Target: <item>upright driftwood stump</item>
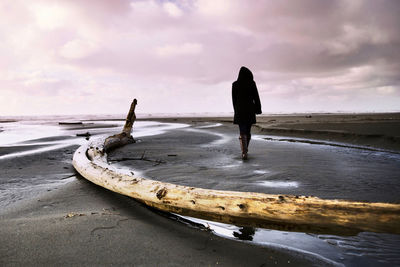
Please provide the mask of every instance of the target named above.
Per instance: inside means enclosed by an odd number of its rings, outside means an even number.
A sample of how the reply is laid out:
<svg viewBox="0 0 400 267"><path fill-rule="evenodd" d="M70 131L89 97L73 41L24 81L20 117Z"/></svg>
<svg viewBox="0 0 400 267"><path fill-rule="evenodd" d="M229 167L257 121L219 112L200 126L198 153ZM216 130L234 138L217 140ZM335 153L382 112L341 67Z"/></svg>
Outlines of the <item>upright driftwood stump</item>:
<svg viewBox="0 0 400 267"><path fill-rule="evenodd" d="M292 231L298 231L320 233L353 234L361 231L382 232L400 234L400 205L387 203L370 203L339 200L325 200L314 197L283 195L276 195L257 193L214 190L183 186L138 177L132 173L126 174L108 164L106 152L116 147L135 142L130 134L135 118L135 108L138 101L134 100L129 111L123 131L119 134L109 137L104 140L100 139L82 146L74 153L73 164L75 168L82 176L96 184L118 193L134 198L150 206L164 211L243 226L250 226Z"/></svg>
<svg viewBox="0 0 400 267"><path fill-rule="evenodd" d="M103 148L104 152L106 152L121 146L123 146L130 143L134 143L135 141L133 137L131 135L132 128L135 120L136 120L135 109L137 104L137 100L135 99L134 99L130 107L130 109L126 118L125 123L125 124L121 133L111 136L105 139Z"/></svg>

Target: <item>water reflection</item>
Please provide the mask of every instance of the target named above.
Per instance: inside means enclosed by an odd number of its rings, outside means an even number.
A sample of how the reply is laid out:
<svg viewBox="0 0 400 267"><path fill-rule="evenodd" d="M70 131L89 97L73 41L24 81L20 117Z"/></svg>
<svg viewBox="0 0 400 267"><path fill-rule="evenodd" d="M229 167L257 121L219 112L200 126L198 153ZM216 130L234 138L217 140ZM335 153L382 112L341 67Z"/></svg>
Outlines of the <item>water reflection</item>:
<svg viewBox="0 0 400 267"><path fill-rule="evenodd" d="M196 224L201 225L210 230L215 234L222 237L244 241L264 246L287 250L321 260L330 266L400 266L400 235L362 232L354 236L320 235L297 232L288 232L282 231L248 227L244 227L221 223L186 216L174 215Z"/></svg>
<svg viewBox="0 0 400 267"><path fill-rule="evenodd" d="M233 232L233 236L241 240L245 240L252 241L255 233L255 228L251 227L240 227L238 230Z"/></svg>

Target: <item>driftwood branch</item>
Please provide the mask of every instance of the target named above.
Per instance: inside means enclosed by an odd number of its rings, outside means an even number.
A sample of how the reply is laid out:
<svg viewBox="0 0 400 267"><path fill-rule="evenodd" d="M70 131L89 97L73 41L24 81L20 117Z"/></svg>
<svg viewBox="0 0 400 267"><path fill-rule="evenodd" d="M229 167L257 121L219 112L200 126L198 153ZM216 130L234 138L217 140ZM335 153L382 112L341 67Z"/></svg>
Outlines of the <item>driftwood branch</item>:
<svg viewBox="0 0 400 267"><path fill-rule="evenodd" d="M75 168L82 176L96 184L118 193L132 197L152 207L169 212L243 226L260 227L290 231L298 231L319 233L354 234L361 231L382 232L400 234L400 204L380 203L371 203L337 200L325 200L314 197L283 195L276 195L257 193L214 190L183 186L146 179L130 174L122 173L107 163L107 156L104 152L118 146L126 144L128 140L133 140L130 133L135 117L134 112L136 101L134 101L131 106L123 132L118 135L110 137L105 140L92 141L90 144L81 146L75 153L73 159L73 164ZM144 153L140 159L144 160Z"/></svg>
<svg viewBox="0 0 400 267"><path fill-rule="evenodd" d="M135 99L134 99L130 107L130 109L126 119L125 124L121 133L111 136L105 139L103 148L103 152L107 152L118 147L123 146L130 143L134 143L135 141L131 135L132 128L135 120L136 120L135 109L137 104L137 100Z"/></svg>
<svg viewBox="0 0 400 267"><path fill-rule="evenodd" d="M133 125L135 120L136 120L135 109L137 104L137 100L135 98L131 104L130 109L127 116L126 120L125 125L122 131L124 133L126 133L126 135L130 136Z"/></svg>

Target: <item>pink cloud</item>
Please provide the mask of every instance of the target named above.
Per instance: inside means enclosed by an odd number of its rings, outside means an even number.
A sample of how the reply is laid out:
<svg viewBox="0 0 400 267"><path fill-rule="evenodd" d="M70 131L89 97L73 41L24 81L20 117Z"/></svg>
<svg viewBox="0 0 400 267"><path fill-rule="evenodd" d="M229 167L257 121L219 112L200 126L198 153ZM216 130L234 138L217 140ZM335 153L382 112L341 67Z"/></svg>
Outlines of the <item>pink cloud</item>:
<svg viewBox="0 0 400 267"><path fill-rule="evenodd" d="M44 101L61 101L48 113L76 112L85 113L88 109L84 101L109 103L111 113L120 113L124 110L112 110L125 100L135 97L143 99L143 113L167 111L173 106L175 112L204 112L211 108L215 111L231 111L230 85L237 76L238 70L243 64L253 70L266 111L276 112L298 106L298 111L320 110L334 111L335 103L343 109L367 110L376 105L374 96L379 95L381 102L386 103L387 110L400 110L400 104L392 101L399 98L400 84L400 22L398 1L283 1L212 1L208 0L168 1L92 0L86 1L68 0L50 1L43 0L31 2L7 0L0 3L0 35L5 37L0 43L0 86L1 102L0 113L35 113L34 108ZM3 100L7 98L22 99L21 95L30 96L33 105ZM69 108L60 108L63 104L62 97L70 98L73 93L79 101L69 103ZM184 99L187 105L179 105L175 98ZM34 73L42 73L41 77L32 80ZM345 99L359 99L356 104ZM89 112L103 111L94 107ZM12 109L7 105L14 102ZM383 103L379 108L385 110Z"/></svg>

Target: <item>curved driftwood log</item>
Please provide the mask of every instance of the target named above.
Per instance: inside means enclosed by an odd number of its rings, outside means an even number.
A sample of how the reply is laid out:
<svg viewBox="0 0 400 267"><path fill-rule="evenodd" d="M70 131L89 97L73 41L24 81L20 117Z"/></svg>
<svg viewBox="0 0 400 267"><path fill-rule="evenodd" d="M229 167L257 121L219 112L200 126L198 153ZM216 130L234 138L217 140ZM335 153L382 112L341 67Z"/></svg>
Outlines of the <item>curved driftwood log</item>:
<svg viewBox="0 0 400 267"><path fill-rule="evenodd" d="M73 164L76 170L89 181L113 191L133 198L159 210L226 223L238 225L268 228L291 231L299 231L321 233L354 234L361 231L383 232L400 234L400 205L385 203L368 203L339 200L325 200L314 197L282 195L274 195L259 193L226 191L206 189L176 185L138 177L131 173L123 173L107 163L107 138L105 142L101 139L78 148L73 157ZM131 135L129 130L129 136L121 135L121 145Z"/></svg>

